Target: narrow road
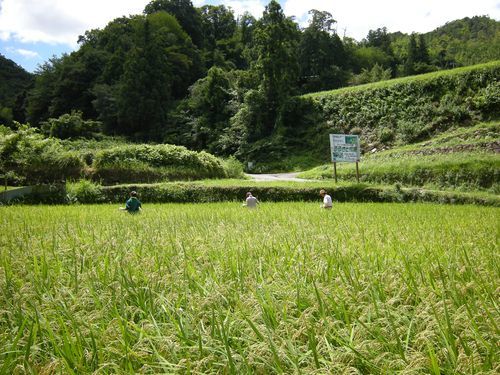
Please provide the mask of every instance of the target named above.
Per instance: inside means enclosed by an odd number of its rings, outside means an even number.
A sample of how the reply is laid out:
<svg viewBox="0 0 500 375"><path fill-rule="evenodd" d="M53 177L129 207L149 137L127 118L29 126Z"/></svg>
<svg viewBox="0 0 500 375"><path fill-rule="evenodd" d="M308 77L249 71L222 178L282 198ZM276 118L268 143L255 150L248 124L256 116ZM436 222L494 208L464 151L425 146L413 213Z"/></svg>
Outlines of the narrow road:
<svg viewBox="0 0 500 375"><path fill-rule="evenodd" d="M298 173L300 172L296 172L294 173L286 173L264 174L247 174L249 177L256 181L285 181L306 182L310 180L305 179L297 178Z"/></svg>

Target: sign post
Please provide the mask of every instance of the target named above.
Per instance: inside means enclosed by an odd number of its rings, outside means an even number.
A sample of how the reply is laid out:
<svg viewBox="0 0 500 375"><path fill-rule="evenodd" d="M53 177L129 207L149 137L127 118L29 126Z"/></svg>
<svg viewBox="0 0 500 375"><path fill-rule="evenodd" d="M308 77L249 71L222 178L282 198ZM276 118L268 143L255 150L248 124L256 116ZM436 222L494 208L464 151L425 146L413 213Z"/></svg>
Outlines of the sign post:
<svg viewBox="0 0 500 375"><path fill-rule="evenodd" d="M355 135L335 134L330 134L330 139L331 153L332 161L334 165L334 174L336 184L337 182L337 177L336 162L356 162L356 173L358 184L359 182L359 168L358 164L360 159L360 153L359 136Z"/></svg>

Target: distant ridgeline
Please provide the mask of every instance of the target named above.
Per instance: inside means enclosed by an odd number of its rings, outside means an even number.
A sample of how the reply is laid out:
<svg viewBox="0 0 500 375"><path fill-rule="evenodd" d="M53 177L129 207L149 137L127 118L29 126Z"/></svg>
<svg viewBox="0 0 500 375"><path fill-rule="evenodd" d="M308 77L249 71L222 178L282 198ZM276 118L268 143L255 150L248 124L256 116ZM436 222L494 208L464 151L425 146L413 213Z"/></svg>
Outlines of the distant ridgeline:
<svg viewBox="0 0 500 375"><path fill-rule="evenodd" d="M289 149L297 151L301 149L316 155L317 160L328 161L329 142L327 133L361 134L365 150L375 144L384 145L407 144L425 140L454 126L466 126L481 121L494 120L500 118L500 60L490 63L369 84L310 94L295 98L289 103L281 117L281 129L280 136Z"/></svg>
<svg viewBox="0 0 500 375"><path fill-rule="evenodd" d="M27 89L28 90L33 82L33 76L26 71L11 60L6 58L0 54L0 124L5 123L10 123L14 118L24 123L25 117L24 108Z"/></svg>

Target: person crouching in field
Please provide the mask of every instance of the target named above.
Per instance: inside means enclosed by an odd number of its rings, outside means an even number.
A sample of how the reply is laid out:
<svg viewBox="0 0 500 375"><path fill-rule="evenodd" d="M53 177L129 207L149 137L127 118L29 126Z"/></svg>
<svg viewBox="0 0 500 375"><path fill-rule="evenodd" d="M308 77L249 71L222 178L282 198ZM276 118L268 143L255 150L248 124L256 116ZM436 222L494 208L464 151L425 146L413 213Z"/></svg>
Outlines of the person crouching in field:
<svg viewBox="0 0 500 375"><path fill-rule="evenodd" d="M130 194L130 198L126 201L125 208L121 208L121 210L125 210L130 213L132 214L140 212L142 209L142 205L138 198L137 197L137 192L133 191Z"/></svg>
<svg viewBox="0 0 500 375"><path fill-rule="evenodd" d="M247 192L246 196L246 200L244 204L242 205L247 207L250 209L255 209L260 202L259 202L257 198L253 196L251 192Z"/></svg>
<svg viewBox="0 0 500 375"><path fill-rule="evenodd" d="M332 209L332 200L331 196L327 194L327 192L323 189L321 190L320 191L320 195L323 199L323 203L321 206L321 208L328 209Z"/></svg>

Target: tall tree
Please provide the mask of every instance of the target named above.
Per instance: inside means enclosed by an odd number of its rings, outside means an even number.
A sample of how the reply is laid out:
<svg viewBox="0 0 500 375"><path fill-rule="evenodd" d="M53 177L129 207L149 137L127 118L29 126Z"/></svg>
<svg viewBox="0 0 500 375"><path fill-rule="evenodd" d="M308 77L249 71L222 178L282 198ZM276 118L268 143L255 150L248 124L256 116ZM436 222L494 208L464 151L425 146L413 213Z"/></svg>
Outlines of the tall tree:
<svg viewBox="0 0 500 375"><path fill-rule="evenodd" d="M174 98L180 98L186 95L190 77L190 69L193 64L192 45L186 34L182 30L174 17L164 12L158 12L146 17L139 26L140 38L130 54L125 64L124 73L121 79L118 104L118 114L120 130L127 134L143 133L146 137L159 138L167 123L167 114Z"/></svg>
<svg viewBox="0 0 500 375"><path fill-rule="evenodd" d="M409 40L407 50L407 54L405 62L405 74L407 75L411 75L415 73L415 63L418 62L418 49L415 34L411 34Z"/></svg>
<svg viewBox="0 0 500 375"><path fill-rule="evenodd" d="M205 40L204 51L205 61L207 68L213 65L226 66L233 66L241 60L241 46L235 34L237 29L237 23L231 10L223 5L216 6L210 5L205 5L200 9L204 34Z"/></svg>
<svg viewBox="0 0 500 375"><path fill-rule="evenodd" d="M342 42L338 36L333 30L333 26L336 22L330 13L316 10L311 10L312 19L309 25L302 33L299 49L300 82L299 83L303 92L308 92L334 88L339 87L346 83L347 73L343 71L346 61L346 56Z"/></svg>
<svg viewBox="0 0 500 375"><path fill-rule="evenodd" d="M417 61L421 63L428 64L430 63L430 60L428 48L423 34L419 34L418 46L417 51Z"/></svg>
<svg viewBox="0 0 500 375"><path fill-rule="evenodd" d="M270 135L274 129L279 109L295 91L298 75L297 49L300 33L298 26L292 19L286 17L278 1L272 0L266 7L262 17L259 21L254 33L254 47L258 60L254 63L253 68L261 78L261 83L259 89L262 93L266 106L263 110L263 122L260 128L255 129L254 136L259 137Z"/></svg>
<svg viewBox="0 0 500 375"><path fill-rule="evenodd" d="M199 11L195 8L190 0L154 0L145 6L144 13L147 14L152 14L160 11L164 11L175 16L181 26L191 38L193 43L200 48L204 45L204 38L201 17Z"/></svg>

